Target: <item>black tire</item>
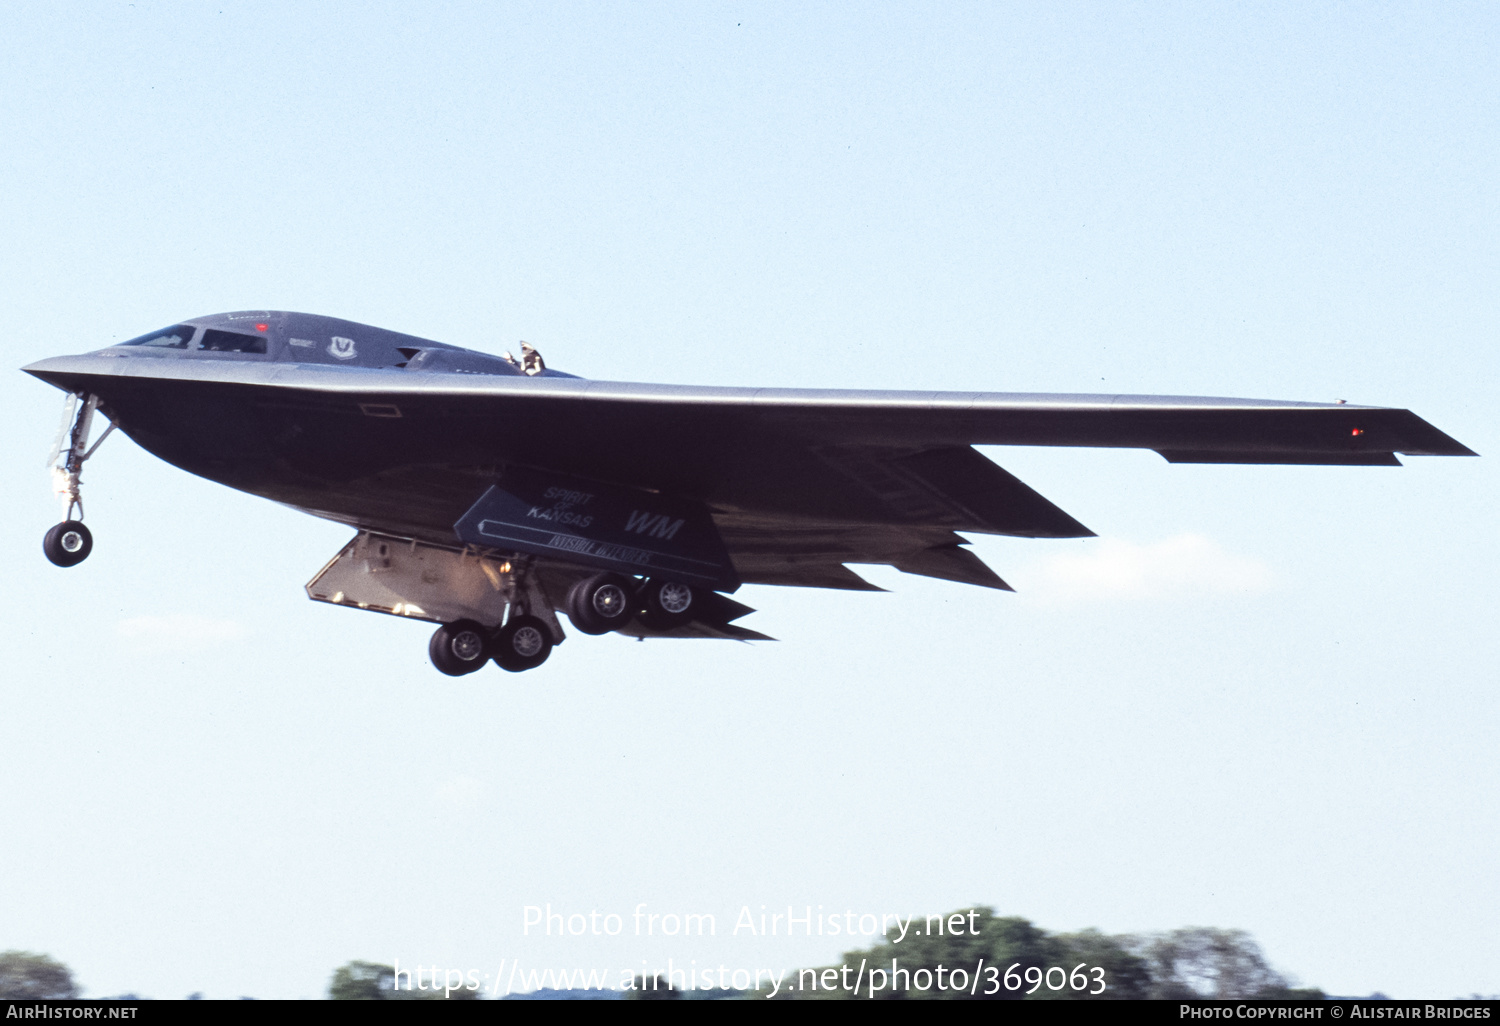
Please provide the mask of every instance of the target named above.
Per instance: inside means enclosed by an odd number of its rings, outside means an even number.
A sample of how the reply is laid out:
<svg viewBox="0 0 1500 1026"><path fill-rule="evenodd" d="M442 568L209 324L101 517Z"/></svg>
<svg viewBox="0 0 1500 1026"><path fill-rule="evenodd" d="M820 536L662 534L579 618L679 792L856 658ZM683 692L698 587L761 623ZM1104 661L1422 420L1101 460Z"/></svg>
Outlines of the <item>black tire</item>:
<svg viewBox="0 0 1500 1026"><path fill-rule="evenodd" d="M429 656L434 666L441 672L450 676L459 676L474 672L483 667L490 654L490 645L485 627L472 620L460 620L442 626L435 631L429 643Z"/></svg>
<svg viewBox="0 0 1500 1026"><path fill-rule="evenodd" d="M69 520L54 526L44 536L43 551L49 561L60 567L70 567L82 562L90 554L92 547L92 539L91 534L84 524L78 521Z"/></svg>
<svg viewBox="0 0 1500 1026"><path fill-rule="evenodd" d="M494 660L501 668L510 672L520 672L540 666L549 656L553 646L550 629L544 621L534 616L522 615L514 617L497 632L492 642L491 651Z"/></svg>
<svg viewBox="0 0 1500 1026"><path fill-rule="evenodd" d="M565 607L569 617L576 629L585 634L600 635L624 626L630 622L635 601L633 582L620 574L602 573L576 583L566 596Z"/></svg>
<svg viewBox="0 0 1500 1026"><path fill-rule="evenodd" d="M682 625L692 620L697 610L698 598L697 592L690 586L669 579L652 578L642 587L639 598L640 611L639 618L645 626L659 630L668 630Z"/></svg>

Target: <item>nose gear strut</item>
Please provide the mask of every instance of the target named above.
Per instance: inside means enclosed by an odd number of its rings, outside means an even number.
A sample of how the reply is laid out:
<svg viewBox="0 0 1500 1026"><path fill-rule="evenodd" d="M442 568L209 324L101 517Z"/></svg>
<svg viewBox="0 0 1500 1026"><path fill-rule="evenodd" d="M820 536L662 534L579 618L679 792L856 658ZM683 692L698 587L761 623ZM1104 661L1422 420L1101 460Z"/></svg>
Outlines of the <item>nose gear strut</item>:
<svg viewBox="0 0 1500 1026"><path fill-rule="evenodd" d="M54 565L71 567L85 560L92 550L92 535L82 522L84 509L81 493L81 472L83 464L93 455L115 427L113 421L90 447L89 438L94 414L99 405L98 396L85 395L81 409L78 404L79 396L69 394L61 424L48 461L52 471L54 489L64 506L64 521L49 530L43 540L43 552Z"/></svg>

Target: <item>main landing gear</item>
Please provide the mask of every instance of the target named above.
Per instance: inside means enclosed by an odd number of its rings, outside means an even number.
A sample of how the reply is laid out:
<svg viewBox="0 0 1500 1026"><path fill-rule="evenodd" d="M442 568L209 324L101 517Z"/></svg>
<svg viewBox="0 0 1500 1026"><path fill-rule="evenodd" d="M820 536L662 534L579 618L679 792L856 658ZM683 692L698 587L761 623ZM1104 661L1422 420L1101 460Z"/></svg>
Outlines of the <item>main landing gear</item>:
<svg viewBox="0 0 1500 1026"><path fill-rule="evenodd" d="M70 567L82 562L91 552L93 544L91 532L82 522L84 512L80 489L82 467L115 428L112 422L92 445L88 444L93 416L99 405L98 396L88 395L79 409L77 395L70 395L48 463L52 468L54 489L63 503L65 519L47 532L43 540L43 552L47 559L59 567Z"/></svg>
<svg viewBox="0 0 1500 1026"><path fill-rule="evenodd" d="M565 610L576 629L585 634L601 635L624 626L629 622L634 612L635 582L619 574L602 573L578 582L571 588L565 600Z"/></svg>
<svg viewBox="0 0 1500 1026"><path fill-rule="evenodd" d="M488 659L488 631L480 624L472 620L459 620L438 628L431 638L429 644L429 657L439 671L451 676L460 676L480 670Z"/></svg>
<svg viewBox="0 0 1500 1026"><path fill-rule="evenodd" d="M690 586L677 582L652 578L645 582L638 593L639 619L646 626L660 630L668 630L691 621L696 595Z"/></svg>
<svg viewBox="0 0 1500 1026"><path fill-rule="evenodd" d="M498 666L510 672L519 672L539 667L550 655L553 645L547 625L540 618L524 615L511 617L506 624L495 633L491 643L491 657Z"/></svg>
<svg viewBox="0 0 1500 1026"><path fill-rule="evenodd" d="M656 578L638 582L615 573L602 573L578 582L569 592L564 606L575 627L582 632L595 635L622 628L634 618L647 627L658 630L669 630L689 622L693 617L698 598L696 591L690 586L674 581Z"/></svg>
<svg viewBox="0 0 1500 1026"><path fill-rule="evenodd" d="M518 672L536 668L546 661L554 646L553 626L542 618L528 613L528 603L538 603L550 614L551 602L530 573L526 562L512 569L508 562L506 572L513 575L511 597L506 607L506 618L504 624L490 629L472 619L463 619L446 624L436 630L429 643L429 654L435 668L452 677L476 672L490 659L507 672Z"/></svg>
<svg viewBox="0 0 1500 1026"><path fill-rule="evenodd" d="M451 676L461 676L478 671L491 659L504 670L515 672L536 668L546 661L553 647L551 632L546 622L537 617L520 613L511 616L503 626L490 630L472 620L461 620L439 627L429 642L429 657L438 670Z"/></svg>
<svg viewBox="0 0 1500 1026"><path fill-rule="evenodd" d="M615 573L601 573L578 582L570 590L563 605L575 628L584 634L599 635L624 628L634 620L653 630L669 630L692 621L700 603L698 592L689 585L653 577L643 582ZM434 666L444 674L457 677L479 671L489 660L511 673L539 667L548 658L555 643L548 622L527 613L523 604L511 605L510 614L503 625L491 629L472 619L460 619L437 628L429 643L429 655Z"/></svg>

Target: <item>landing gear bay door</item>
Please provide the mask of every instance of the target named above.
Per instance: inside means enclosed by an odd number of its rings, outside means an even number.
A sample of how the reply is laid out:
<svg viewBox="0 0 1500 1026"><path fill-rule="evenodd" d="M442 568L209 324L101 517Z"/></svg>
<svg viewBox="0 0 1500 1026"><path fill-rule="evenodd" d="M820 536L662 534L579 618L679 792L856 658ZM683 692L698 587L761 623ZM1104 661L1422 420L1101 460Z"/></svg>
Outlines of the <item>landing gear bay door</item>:
<svg viewBox="0 0 1500 1026"><path fill-rule="evenodd" d="M736 591L739 580L707 507L702 502L514 466L455 524L455 533L463 542L483 548L530 554L617 572L669 578L722 591Z"/></svg>

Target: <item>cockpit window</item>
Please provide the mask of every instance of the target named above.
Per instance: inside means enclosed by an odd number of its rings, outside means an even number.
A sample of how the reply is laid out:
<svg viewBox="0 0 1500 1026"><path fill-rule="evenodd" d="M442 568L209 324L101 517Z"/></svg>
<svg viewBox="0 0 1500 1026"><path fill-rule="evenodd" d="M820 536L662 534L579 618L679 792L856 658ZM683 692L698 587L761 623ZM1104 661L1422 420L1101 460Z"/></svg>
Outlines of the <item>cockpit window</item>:
<svg viewBox="0 0 1500 1026"><path fill-rule="evenodd" d="M196 329L190 325L178 325L147 334L119 344L123 346L146 346L162 348L186 349Z"/></svg>
<svg viewBox="0 0 1500 1026"><path fill-rule="evenodd" d="M267 352L267 344L264 336L246 334L214 329L206 329L198 348L205 351L255 353L263 354Z"/></svg>

